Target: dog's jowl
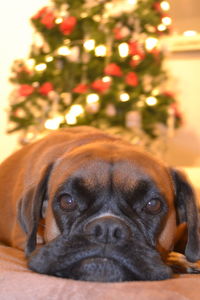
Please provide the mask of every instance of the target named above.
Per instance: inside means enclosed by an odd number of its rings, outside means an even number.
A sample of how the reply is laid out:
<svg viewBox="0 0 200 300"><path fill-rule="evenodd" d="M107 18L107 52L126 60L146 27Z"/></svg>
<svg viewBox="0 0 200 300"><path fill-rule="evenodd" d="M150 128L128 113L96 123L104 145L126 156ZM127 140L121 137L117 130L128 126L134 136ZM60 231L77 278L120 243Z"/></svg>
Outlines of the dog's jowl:
<svg viewBox="0 0 200 300"><path fill-rule="evenodd" d="M21 149L3 162L0 168L0 241L5 245L23 249L26 253L28 265L30 269L39 273L80 280L112 282L138 280L159 280L172 277L172 271L165 261L169 252L173 250L178 226L183 223L187 223L188 236L184 251L188 260L193 262L200 259L200 241L198 229L198 217L196 205L192 188L182 174L168 167L148 154L139 151L132 145L118 138L106 134L97 129L86 127L77 127L57 131L42 139Z"/></svg>

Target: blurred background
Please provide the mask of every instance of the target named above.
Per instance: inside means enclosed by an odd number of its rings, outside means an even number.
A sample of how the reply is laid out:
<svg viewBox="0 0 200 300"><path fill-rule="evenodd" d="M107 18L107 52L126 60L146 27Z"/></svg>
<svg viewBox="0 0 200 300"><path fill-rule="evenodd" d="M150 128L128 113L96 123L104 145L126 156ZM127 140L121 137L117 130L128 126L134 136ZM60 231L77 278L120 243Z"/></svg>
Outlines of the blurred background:
<svg viewBox="0 0 200 300"><path fill-rule="evenodd" d="M163 159L172 166L200 167L200 98L199 100L200 91L200 4L199 0L175 0L170 2L171 8L169 13L172 18L173 35L169 37L163 42L166 48L165 55L165 67L169 76L169 84L171 89L176 96L183 119L182 125L169 136L167 140L167 145L163 155ZM49 3L47 0L36 0L32 1L22 0L15 1L11 0L7 0L0 4L0 32L1 36L0 57L0 147L0 161L1 161L21 146L19 143L19 132L14 133L7 135L6 131L8 127L9 96L13 89L13 85L8 81L11 73L11 67L15 59L27 57L30 50L30 46L34 38L34 30L30 23L30 19L40 8Z"/></svg>

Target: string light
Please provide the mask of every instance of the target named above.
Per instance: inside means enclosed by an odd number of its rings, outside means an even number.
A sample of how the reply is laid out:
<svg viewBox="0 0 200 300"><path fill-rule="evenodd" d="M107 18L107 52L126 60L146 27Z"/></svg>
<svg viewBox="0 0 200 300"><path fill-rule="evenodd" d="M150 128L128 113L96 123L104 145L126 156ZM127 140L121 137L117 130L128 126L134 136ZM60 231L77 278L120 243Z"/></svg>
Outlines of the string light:
<svg viewBox="0 0 200 300"><path fill-rule="evenodd" d="M156 105L157 103L157 99L155 97L151 96L149 97L147 97L145 101L147 104L147 105L152 106Z"/></svg>
<svg viewBox="0 0 200 300"><path fill-rule="evenodd" d="M66 39L63 41L65 45L70 45L71 42L70 39Z"/></svg>
<svg viewBox="0 0 200 300"><path fill-rule="evenodd" d="M136 61L134 62L139 62L141 58L137 53L136 55L132 56L132 60Z"/></svg>
<svg viewBox="0 0 200 300"><path fill-rule="evenodd" d="M120 57L123 57L121 58L126 57L127 57L129 53L129 48L128 44L124 42L125 43L121 43L118 47L118 49Z"/></svg>
<svg viewBox="0 0 200 300"><path fill-rule="evenodd" d="M73 125L77 123L77 121L76 116L73 115L69 113L67 114L66 114L65 118L68 125Z"/></svg>
<svg viewBox="0 0 200 300"><path fill-rule="evenodd" d="M161 24L157 26L157 29L160 31L164 31L168 28L163 24Z"/></svg>
<svg viewBox="0 0 200 300"><path fill-rule="evenodd" d="M45 59L46 62L52 62L54 58L51 56L47 56Z"/></svg>
<svg viewBox="0 0 200 300"><path fill-rule="evenodd" d="M65 46L60 46L62 47L58 48L57 52L59 55L66 56L71 54L71 51L69 47Z"/></svg>
<svg viewBox="0 0 200 300"><path fill-rule="evenodd" d="M110 82L111 81L111 77L109 76L104 76L102 79L103 82Z"/></svg>
<svg viewBox="0 0 200 300"><path fill-rule="evenodd" d="M144 107L144 102L141 98L141 100L139 100L136 104L137 107L140 108Z"/></svg>
<svg viewBox="0 0 200 300"><path fill-rule="evenodd" d="M59 124L63 122L63 118L62 116L58 116L56 117L55 117L51 119L46 120L46 121L44 125L46 129L55 130L57 130L59 127L61 125Z"/></svg>
<svg viewBox="0 0 200 300"><path fill-rule="evenodd" d="M44 71L47 67L48 66L44 63L42 63L37 65L36 64L35 69L36 71L40 72Z"/></svg>
<svg viewBox="0 0 200 300"><path fill-rule="evenodd" d="M63 18L60 17L56 19L55 22L57 24L61 24L63 22Z"/></svg>
<svg viewBox="0 0 200 300"><path fill-rule="evenodd" d="M172 21L171 18L166 16L167 17L163 17L162 19L162 23L167 26L171 25Z"/></svg>
<svg viewBox="0 0 200 300"><path fill-rule="evenodd" d="M66 119L67 124L72 125L76 124L77 122L77 117L84 113L84 109L83 109L82 105L78 104L73 104L75 105L72 105L69 111L65 116L65 121Z"/></svg>
<svg viewBox="0 0 200 300"><path fill-rule="evenodd" d="M98 57L102 57L106 56L106 54L107 50L105 45L100 45L96 47L95 50L95 55Z"/></svg>
<svg viewBox="0 0 200 300"><path fill-rule="evenodd" d="M99 100L99 95L95 93L91 93L93 94L89 94L86 99L86 101L88 104L92 104L98 102Z"/></svg>
<svg viewBox="0 0 200 300"><path fill-rule="evenodd" d="M158 39L153 37L148 37L150 38L147 38L145 42L145 46L147 50L151 50L156 47L158 43Z"/></svg>
<svg viewBox="0 0 200 300"><path fill-rule="evenodd" d="M162 1L160 4L160 5L162 9L162 10L167 11L170 9L170 5L169 2L165 1Z"/></svg>
<svg viewBox="0 0 200 300"><path fill-rule="evenodd" d="M84 12L83 13L82 12L80 16L82 17L80 18L85 18L89 15L85 12Z"/></svg>
<svg viewBox="0 0 200 300"><path fill-rule="evenodd" d="M159 93L159 89L154 89L152 92L153 97L154 96L157 96Z"/></svg>
<svg viewBox="0 0 200 300"><path fill-rule="evenodd" d="M94 50L95 46L95 40L93 39L89 39L91 40L86 40L83 45L84 45L84 48L88 51Z"/></svg>
<svg viewBox="0 0 200 300"><path fill-rule="evenodd" d="M120 101L125 102L129 101L130 99L130 98L129 94L124 92L125 93L121 93L120 96Z"/></svg>
<svg viewBox="0 0 200 300"><path fill-rule="evenodd" d="M93 18L94 21L99 22L101 21L101 16L99 15L94 15Z"/></svg>
<svg viewBox="0 0 200 300"><path fill-rule="evenodd" d="M28 59L26 62L27 67L31 70L34 68L35 63L35 59Z"/></svg>
<svg viewBox="0 0 200 300"><path fill-rule="evenodd" d="M30 141L35 138L35 132L28 132L26 136L26 138L29 142Z"/></svg>
<svg viewBox="0 0 200 300"><path fill-rule="evenodd" d="M80 115L84 112L82 105L77 104L73 104L75 105L72 105L70 109L70 113L76 117Z"/></svg>

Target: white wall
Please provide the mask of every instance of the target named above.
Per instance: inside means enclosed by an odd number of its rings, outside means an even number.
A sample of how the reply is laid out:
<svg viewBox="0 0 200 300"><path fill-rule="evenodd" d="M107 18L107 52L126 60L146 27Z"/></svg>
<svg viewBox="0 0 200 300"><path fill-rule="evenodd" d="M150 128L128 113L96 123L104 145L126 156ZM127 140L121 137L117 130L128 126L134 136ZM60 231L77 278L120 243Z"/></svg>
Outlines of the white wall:
<svg viewBox="0 0 200 300"><path fill-rule="evenodd" d="M12 87L8 80L10 73L10 67L14 59L27 57L32 39L32 30L29 24L30 18L37 10L48 3L48 0L9 0L5 1L1 1L0 8L0 35L1 39L0 50L0 162L17 148L17 135L5 135L7 113L5 110L8 105L8 97ZM168 60L167 64L173 79L174 90L177 94L183 113L185 117L184 126L178 130L175 137L171 139L165 158L170 164L177 165L200 165L200 101L199 97L200 93L200 53L190 53L181 55L172 55Z"/></svg>
<svg viewBox="0 0 200 300"><path fill-rule="evenodd" d="M5 133L6 129L7 112L6 111L8 104L8 97L13 86L9 83L8 79L10 75L10 68L13 61L17 58L22 58L26 57L29 51L32 38L32 29L29 24L31 16L40 8L48 3L48 0L8 0L0 2L0 35L1 39L0 44L0 162L13 151L17 146L17 134L7 136Z"/></svg>
<svg viewBox="0 0 200 300"><path fill-rule="evenodd" d="M180 104L180 107L183 113L183 125L176 133L169 143L166 158L168 162L174 165L196 166L200 166L200 51L198 52L191 52L172 54L170 58L167 61L167 65L171 79L172 87Z"/></svg>

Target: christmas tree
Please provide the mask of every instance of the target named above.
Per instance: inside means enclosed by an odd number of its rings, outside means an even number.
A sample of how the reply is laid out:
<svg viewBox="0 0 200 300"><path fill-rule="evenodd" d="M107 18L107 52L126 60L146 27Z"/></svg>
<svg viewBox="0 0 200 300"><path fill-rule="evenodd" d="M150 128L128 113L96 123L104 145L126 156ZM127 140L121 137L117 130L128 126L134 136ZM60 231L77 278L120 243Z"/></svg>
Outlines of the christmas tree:
<svg viewBox="0 0 200 300"><path fill-rule="evenodd" d="M160 37L170 32L171 19L168 14L169 5L168 1L152 0L98 0L53 0L50 5L42 8L30 19L35 29L35 36L28 59L14 61L11 81L17 85L11 96L11 106L9 114L10 126L9 132L24 130L26 140L34 138L43 131L78 125L90 125L106 129L112 128L122 132L129 130L134 133L139 131L152 138L156 137L158 124L168 125L169 117L173 115L173 126L178 126L180 122L180 117L173 94L166 90L165 84L167 76L163 68L163 52L159 42Z"/></svg>

